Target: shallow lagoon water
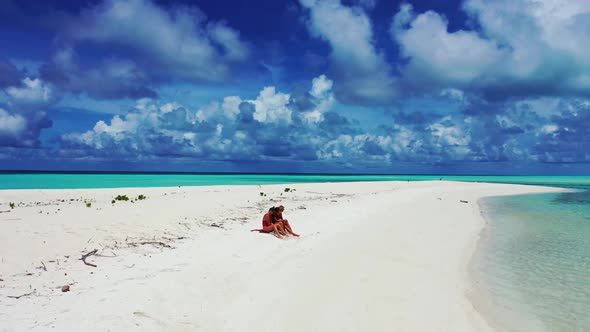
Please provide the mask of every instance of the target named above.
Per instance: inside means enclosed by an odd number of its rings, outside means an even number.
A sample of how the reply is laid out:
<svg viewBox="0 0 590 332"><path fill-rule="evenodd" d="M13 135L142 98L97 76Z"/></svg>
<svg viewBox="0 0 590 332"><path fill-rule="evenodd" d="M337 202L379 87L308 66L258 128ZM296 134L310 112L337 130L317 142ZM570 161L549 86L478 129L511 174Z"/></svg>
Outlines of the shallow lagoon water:
<svg viewBox="0 0 590 332"><path fill-rule="evenodd" d="M486 300L482 309L484 316L489 317L492 324L509 331L590 331L590 191L586 190L555 194L543 194L486 198L479 203L486 218L486 226L475 257L474 268L475 277L479 282L477 289Z"/></svg>

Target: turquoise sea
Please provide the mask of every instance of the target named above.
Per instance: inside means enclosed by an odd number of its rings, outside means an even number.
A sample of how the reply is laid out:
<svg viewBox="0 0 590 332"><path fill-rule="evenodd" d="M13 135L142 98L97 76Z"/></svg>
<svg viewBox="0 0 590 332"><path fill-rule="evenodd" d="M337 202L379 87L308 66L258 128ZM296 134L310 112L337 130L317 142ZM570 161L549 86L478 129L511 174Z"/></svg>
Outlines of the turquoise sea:
<svg viewBox="0 0 590 332"><path fill-rule="evenodd" d="M491 323L507 331L590 331L590 176L459 176L437 175L320 175L268 174L162 174L0 173L0 189L44 189L143 187L223 185L255 185L318 182L446 180L544 185L571 188L571 192L555 194L542 194L486 198L480 204L487 221L472 266L478 284L477 291L485 301L475 301L478 308Z"/></svg>
<svg viewBox="0 0 590 332"><path fill-rule="evenodd" d="M458 181L532 184L575 187L590 186L590 176L473 176L439 175L330 175L280 174L208 174L128 173L124 174L106 173L0 173L0 189L68 189L91 188L157 187L180 186L229 185L251 185L320 182L380 181L404 181L437 180L441 179Z"/></svg>
<svg viewBox="0 0 590 332"><path fill-rule="evenodd" d="M479 308L492 324L509 331L590 331L590 186L574 184L576 191L556 194L542 194L487 198L479 202L487 222L473 263L476 280L480 282L476 291L486 301L481 301Z"/></svg>

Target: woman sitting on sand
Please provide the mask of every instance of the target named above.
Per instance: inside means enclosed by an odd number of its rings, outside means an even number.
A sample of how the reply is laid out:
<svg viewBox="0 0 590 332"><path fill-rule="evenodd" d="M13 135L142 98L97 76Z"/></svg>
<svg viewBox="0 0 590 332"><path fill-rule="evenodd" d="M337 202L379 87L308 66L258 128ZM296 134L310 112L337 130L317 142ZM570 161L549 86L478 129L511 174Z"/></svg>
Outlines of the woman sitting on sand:
<svg viewBox="0 0 590 332"><path fill-rule="evenodd" d="M294 233L287 219L283 219L282 212L283 212L285 208L282 205L278 207L276 209L275 215L276 221L281 222L283 223L283 227L292 235L298 237L299 237L299 234Z"/></svg>
<svg viewBox="0 0 590 332"><path fill-rule="evenodd" d="M263 217L262 224L263 228L256 231L260 232L269 233L273 232L275 236L282 239L282 235L287 235L282 222L276 220L276 212L279 210L273 206L269 210Z"/></svg>

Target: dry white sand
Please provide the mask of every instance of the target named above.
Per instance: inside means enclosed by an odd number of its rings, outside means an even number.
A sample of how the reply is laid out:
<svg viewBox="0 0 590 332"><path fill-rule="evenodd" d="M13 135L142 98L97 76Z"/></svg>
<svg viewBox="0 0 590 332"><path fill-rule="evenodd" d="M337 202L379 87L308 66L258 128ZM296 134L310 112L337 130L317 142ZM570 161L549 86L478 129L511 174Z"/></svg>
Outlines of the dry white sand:
<svg viewBox="0 0 590 332"><path fill-rule="evenodd" d="M471 284L467 266L484 223L476 201L481 197L559 190L554 188L512 185L431 181L427 182L389 182L118 189L84 190L0 190L0 331L46 330L65 331L396 331L485 331L490 329L468 299ZM271 205L286 205L285 217L302 236L281 241L273 236L248 231L260 227L262 215ZM134 197L143 194L148 198L134 202L110 202L118 193ZM89 256L87 262L98 266L85 265L79 258L96 248L97 255ZM70 292L61 292L64 285L70 285ZM285 187L294 188L295 192L284 192Z"/></svg>

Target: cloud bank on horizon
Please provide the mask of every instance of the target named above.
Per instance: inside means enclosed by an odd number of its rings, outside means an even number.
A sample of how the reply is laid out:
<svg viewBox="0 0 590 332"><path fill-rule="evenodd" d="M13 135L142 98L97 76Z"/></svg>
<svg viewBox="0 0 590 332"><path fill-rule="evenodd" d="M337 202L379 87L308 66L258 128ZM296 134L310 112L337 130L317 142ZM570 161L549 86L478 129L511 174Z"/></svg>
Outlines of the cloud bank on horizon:
<svg viewBox="0 0 590 332"><path fill-rule="evenodd" d="M441 6L439 2L387 2L375 0L301 0L297 2L261 1L257 7L233 2L187 4L183 1L127 0L100 0L81 5L77 2L8 1L0 11L3 45L11 45L0 52L0 161L3 169L57 169L230 171L461 172L498 172L498 164L509 170L560 172L583 169L590 161L590 46L584 41L590 32L590 2L583 0L466 0Z"/></svg>

